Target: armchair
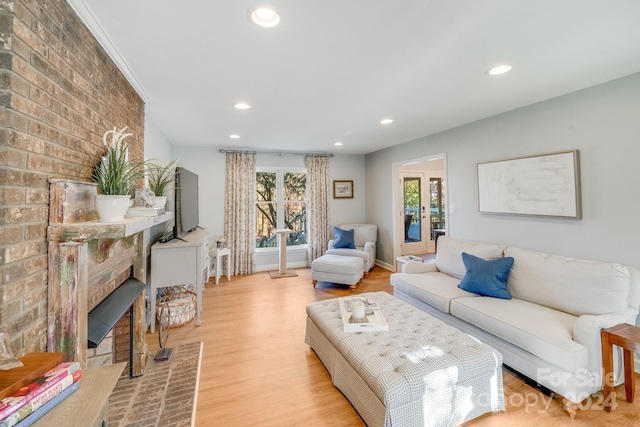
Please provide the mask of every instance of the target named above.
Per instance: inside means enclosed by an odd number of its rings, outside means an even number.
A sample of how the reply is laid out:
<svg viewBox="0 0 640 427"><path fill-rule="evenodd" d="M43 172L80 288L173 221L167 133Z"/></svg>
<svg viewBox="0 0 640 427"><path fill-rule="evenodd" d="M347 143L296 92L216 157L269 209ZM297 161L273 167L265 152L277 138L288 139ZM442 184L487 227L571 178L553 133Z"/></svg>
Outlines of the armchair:
<svg viewBox="0 0 640 427"><path fill-rule="evenodd" d="M355 249L341 248L334 248L335 239L331 239L328 244L327 254L358 257L362 258L364 263L364 271L365 277L374 266L376 258L377 225L371 224L343 224L337 227L344 230L354 229L354 237Z"/></svg>

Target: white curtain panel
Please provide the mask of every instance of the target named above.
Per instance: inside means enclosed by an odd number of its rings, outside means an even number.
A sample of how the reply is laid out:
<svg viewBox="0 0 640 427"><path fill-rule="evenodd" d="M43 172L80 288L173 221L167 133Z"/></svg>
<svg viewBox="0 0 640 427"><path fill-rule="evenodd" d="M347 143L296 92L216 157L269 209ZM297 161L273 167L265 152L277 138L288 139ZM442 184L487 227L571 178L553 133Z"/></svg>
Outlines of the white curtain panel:
<svg viewBox="0 0 640 427"><path fill-rule="evenodd" d="M307 193L308 237L307 241L308 247L308 263L310 267L312 261L323 255L327 249L327 245L331 235L329 219L329 156L315 156L309 155L306 157L307 177Z"/></svg>
<svg viewBox="0 0 640 427"><path fill-rule="evenodd" d="M254 271L255 249L256 212L255 200L256 188L256 154L243 152L226 152L225 192L225 208L224 223L225 234L230 252L230 262L232 267L233 275L250 274Z"/></svg>

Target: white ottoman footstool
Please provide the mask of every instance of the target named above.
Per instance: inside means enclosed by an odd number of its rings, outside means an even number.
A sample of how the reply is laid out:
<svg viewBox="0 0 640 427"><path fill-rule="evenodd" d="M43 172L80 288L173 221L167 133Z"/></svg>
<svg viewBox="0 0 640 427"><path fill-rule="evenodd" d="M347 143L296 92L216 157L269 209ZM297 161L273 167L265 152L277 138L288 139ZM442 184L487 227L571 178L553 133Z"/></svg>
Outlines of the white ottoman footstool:
<svg viewBox="0 0 640 427"><path fill-rule="evenodd" d="M364 263L361 257L355 257L325 254L313 261L311 265L313 286L316 286L317 281L323 281L348 285L353 293L357 285L360 281L364 274Z"/></svg>
<svg viewBox="0 0 640 427"><path fill-rule="evenodd" d="M373 292L358 295L375 301L389 325L389 331L345 333L337 298L311 304L307 308L307 320L305 340L317 355L331 376L333 383L346 397L369 427L453 427L486 413L501 411L505 409L502 375L503 356L495 349L414 307L384 292Z"/></svg>

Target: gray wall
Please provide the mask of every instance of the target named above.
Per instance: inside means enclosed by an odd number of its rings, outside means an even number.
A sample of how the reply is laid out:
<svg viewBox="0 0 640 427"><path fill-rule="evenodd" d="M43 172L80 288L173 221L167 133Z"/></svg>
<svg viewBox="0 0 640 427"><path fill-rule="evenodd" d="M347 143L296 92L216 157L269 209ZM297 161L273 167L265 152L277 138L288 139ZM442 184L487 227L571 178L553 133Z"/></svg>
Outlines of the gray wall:
<svg viewBox="0 0 640 427"><path fill-rule="evenodd" d="M455 213L449 213L449 233L453 237L518 246L528 249L593 260L613 261L636 266L640 265L640 180L638 176L640 156L640 73L631 76L509 112L447 131L366 155L365 166L367 187L366 200L366 221L379 224L377 256L383 263L393 264L392 235L392 164L438 153L446 153L448 204L455 206ZM579 220L484 214L478 213L477 186L477 163L567 150L580 149L583 218Z"/></svg>

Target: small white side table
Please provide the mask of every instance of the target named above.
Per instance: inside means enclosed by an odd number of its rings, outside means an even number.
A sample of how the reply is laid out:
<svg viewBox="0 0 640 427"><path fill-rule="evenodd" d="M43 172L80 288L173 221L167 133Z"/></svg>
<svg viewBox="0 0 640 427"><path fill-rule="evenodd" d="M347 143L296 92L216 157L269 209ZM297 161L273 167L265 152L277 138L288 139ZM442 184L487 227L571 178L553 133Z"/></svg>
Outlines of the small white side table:
<svg viewBox="0 0 640 427"><path fill-rule="evenodd" d="M221 275L222 267L222 260L226 255L226 276L229 282L230 280L230 252L229 248L214 248L209 250L209 256L211 260L215 260L215 274L216 286L219 282L219 279Z"/></svg>
<svg viewBox="0 0 640 427"><path fill-rule="evenodd" d="M402 266L408 262L425 262L422 258L411 255L404 255L406 256L401 256L396 258L396 272L398 272L402 271ZM399 268L398 264L400 264Z"/></svg>

